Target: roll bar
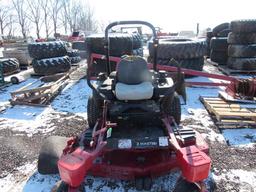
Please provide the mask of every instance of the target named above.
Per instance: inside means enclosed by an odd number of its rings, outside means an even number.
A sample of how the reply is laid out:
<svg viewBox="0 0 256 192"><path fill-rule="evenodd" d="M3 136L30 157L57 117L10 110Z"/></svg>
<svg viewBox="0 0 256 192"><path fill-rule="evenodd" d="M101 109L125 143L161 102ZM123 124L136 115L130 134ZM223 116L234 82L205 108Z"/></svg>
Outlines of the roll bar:
<svg viewBox="0 0 256 192"><path fill-rule="evenodd" d="M133 20L135 21L119 21L113 22L108 25L105 30L105 51L106 57L107 71L108 75L109 75L111 71L111 67L109 57L110 57L109 52L109 30L113 27L119 25L132 25L130 24L139 25L137 24L142 25L148 26L152 31L153 35L153 46L154 50L153 55L153 70L157 70L156 66L157 64L157 53L158 41L156 32L155 28L152 24L145 21Z"/></svg>

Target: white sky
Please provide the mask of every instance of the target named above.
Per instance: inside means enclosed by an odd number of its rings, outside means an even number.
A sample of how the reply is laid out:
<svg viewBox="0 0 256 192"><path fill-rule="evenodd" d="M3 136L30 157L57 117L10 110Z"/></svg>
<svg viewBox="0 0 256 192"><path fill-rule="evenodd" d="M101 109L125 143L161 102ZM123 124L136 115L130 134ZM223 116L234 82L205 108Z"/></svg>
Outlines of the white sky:
<svg viewBox="0 0 256 192"><path fill-rule="evenodd" d="M237 19L256 19L256 0L174 0L103 0L86 0L89 1L94 10L96 18L103 22L123 20L144 20L150 22L155 26L158 26L169 32L175 32L181 30L196 30L196 23L200 23L200 30L209 27L213 28L215 26L221 23Z"/></svg>

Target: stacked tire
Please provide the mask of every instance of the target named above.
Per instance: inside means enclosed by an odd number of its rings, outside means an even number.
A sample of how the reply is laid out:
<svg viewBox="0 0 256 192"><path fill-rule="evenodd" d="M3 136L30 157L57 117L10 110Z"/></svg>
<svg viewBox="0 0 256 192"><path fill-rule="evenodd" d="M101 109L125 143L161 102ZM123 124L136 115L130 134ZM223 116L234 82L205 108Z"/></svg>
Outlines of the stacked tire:
<svg viewBox="0 0 256 192"><path fill-rule="evenodd" d="M228 47L227 38L228 34L230 31L229 23L223 23L213 28L211 35L213 35L212 36L210 40L207 41L210 42L210 57L211 61L213 61L219 64L220 65L226 65L228 57Z"/></svg>
<svg viewBox="0 0 256 192"><path fill-rule="evenodd" d="M124 55L139 55L143 56L142 40L140 35L137 33L130 34L126 33L110 33L109 36L109 53L111 56L120 57ZM105 42L105 38L104 34L95 34L88 36L86 39L86 43L87 51L90 53L105 54L105 50L104 46Z"/></svg>
<svg viewBox="0 0 256 192"><path fill-rule="evenodd" d="M204 56L206 52L207 48L206 43L205 41L188 39L180 38L170 38L168 39L163 39L159 40L159 44L157 50L157 63L161 65L178 66L180 65L180 67L190 69L201 71L202 71L204 63ZM154 51L153 43L151 41L149 44L149 58L148 60L152 62Z"/></svg>
<svg viewBox="0 0 256 192"><path fill-rule="evenodd" d="M76 41L72 42L72 49L78 50L77 51L78 53L81 58L86 58L87 56L86 46L86 42L84 41Z"/></svg>
<svg viewBox="0 0 256 192"><path fill-rule="evenodd" d="M67 52L66 45L61 41L54 41L52 42L46 42L32 43L28 45L28 50L30 55L33 59L32 61L32 65L36 74L41 75L50 75L58 73L65 72L69 70L71 66L70 58L67 56Z"/></svg>
<svg viewBox="0 0 256 192"><path fill-rule="evenodd" d="M237 70L256 70L256 20L235 20L237 21L232 21L230 25L231 31L231 33L229 33L228 40L229 45L228 48L228 56L229 56L227 64L229 68Z"/></svg>
<svg viewBox="0 0 256 192"><path fill-rule="evenodd" d="M0 59L0 63L2 64L2 71L4 75L8 75L16 72L19 71L19 61L15 58L3 58L5 59Z"/></svg>
<svg viewBox="0 0 256 192"><path fill-rule="evenodd" d="M136 55L143 56L142 38L141 37L138 33L131 33L133 34L125 33L110 33L109 36L109 55L112 56L117 57L121 57L124 55ZM105 55L106 54L105 45L105 35L103 34L94 34L87 37L86 38L86 45L88 56L87 60L90 60L91 53L93 53ZM93 64L92 62L92 70L94 74L95 75L96 75L101 72L105 72L107 71L106 66L106 64L105 60L97 59L95 59ZM114 71L116 66L115 67L116 62L111 62L111 71Z"/></svg>
<svg viewBox="0 0 256 192"><path fill-rule="evenodd" d="M67 51L67 56L69 56L71 63L71 64L75 64L81 61L81 59L79 51L80 50L74 49L70 50Z"/></svg>

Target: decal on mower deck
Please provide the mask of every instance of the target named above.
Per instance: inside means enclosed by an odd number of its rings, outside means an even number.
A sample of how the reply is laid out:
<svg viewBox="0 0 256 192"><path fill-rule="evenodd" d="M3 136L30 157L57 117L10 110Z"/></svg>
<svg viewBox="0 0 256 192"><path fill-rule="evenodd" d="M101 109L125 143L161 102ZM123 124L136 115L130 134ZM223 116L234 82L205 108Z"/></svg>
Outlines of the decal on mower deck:
<svg viewBox="0 0 256 192"><path fill-rule="evenodd" d="M109 146L111 146L111 148L116 148L116 147L120 149L140 148L147 148L164 147L168 147L169 145L168 137L163 136L161 137L153 138L135 139L109 139L108 142Z"/></svg>
<svg viewBox="0 0 256 192"><path fill-rule="evenodd" d="M120 139L118 142L118 148L123 149L128 149L132 147L132 143L131 139Z"/></svg>

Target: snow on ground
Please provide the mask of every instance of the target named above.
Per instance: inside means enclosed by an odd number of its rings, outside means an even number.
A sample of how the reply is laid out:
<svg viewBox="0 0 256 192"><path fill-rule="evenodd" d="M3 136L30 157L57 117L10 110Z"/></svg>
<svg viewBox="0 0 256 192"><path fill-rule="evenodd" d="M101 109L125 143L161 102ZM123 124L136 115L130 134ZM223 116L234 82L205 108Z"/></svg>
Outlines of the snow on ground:
<svg viewBox="0 0 256 192"><path fill-rule="evenodd" d="M222 180L228 180L231 182L239 184L240 189L239 192L256 192L254 191L256 188L256 170L248 171L242 170L240 169L236 170L234 169L227 172L217 176L217 175L212 174L213 179L217 182L219 182Z"/></svg>
<svg viewBox="0 0 256 192"><path fill-rule="evenodd" d="M88 86L86 81L82 79L79 83L73 84L76 82L74 81L72 82L65 87L60 95L53 101L51 105L56 111L63 112L69 112L74 113L83 117L86 118L87 106L87 100L90 94L91 94L91 90Z"/></svg>
<svg viewBox="0 0 256 192"><path fill-rule="evenodd" d="M223 134L225 138L228 142L230 145L235 146L242 147L240 146L247 147L252 147L256 142L256 130L254 129L234 129L236 130L229 129L225 129L227 130L223 130Z"/></svg>
<svg viewBox="0 0 256 192"><path fill-rule="evenodd" d="M86 112L87 100L91 92L87 85L85 80L81 80L78 82L70 82L60 95L59 94L49 107L38 107L18 106L7 108L4 112L0 113L0 129L11 129L17 132L31 136L36 133L47 133L54 130L54 125L48 124L47 123L49 119L59 118L60 113L72 113L86 118ZM200 124L190 125L192 124L184 125L203 131L203 136L211 141L222 142L228 140L230 144L239 147L249 146L256 142L256 129L225 130L222 134L212 129L213 123L202 103L198 100L199 96L218 96L218 88L197 88L191 87L187 89L187 105L182 105L182 120L193 119L201 123ZM44 192L49 192L52 187L59 179L59 175L46 176L40 175L36 170L36 162L25 165L19 168L17 168L15 173L12 173L5 177L0 179L0 187L3 192L11 191L35 192L33 191ZM112 180L108 180L100 178L88 177L86 180L87 185L85 187L87 191L135 191L135 190L130 182ZM173 187L180 173L176 172L156 179L151 191L170 191ZM247 172L242 170L232 170L230 174L236 178L239 176L239 180L233 180L239 182L247 182L254 187L256 175L255 170L251 172ZM10 99L9 92L13 91L35 80L34 79L30 79L18 85L14 85L6 88L2 91L0 91L0 105ZM217 181L223 178L227 177L227 175L212 175L212 178ZM199 77L189 80L192 81L205 81L206 78ZM23 174L25 179L20 179ZM27 172L21 171L25 169ZM46 123L47 126L43 128Z"/></svg>

